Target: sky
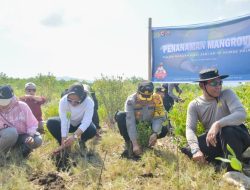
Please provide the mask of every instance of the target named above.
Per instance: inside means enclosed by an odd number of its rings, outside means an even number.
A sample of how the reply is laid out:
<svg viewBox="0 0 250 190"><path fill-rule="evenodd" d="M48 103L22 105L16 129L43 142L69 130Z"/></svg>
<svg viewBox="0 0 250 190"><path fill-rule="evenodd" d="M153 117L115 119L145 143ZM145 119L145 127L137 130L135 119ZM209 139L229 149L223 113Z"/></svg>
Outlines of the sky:
<svg viewBox="0 0 250 190"><path fill-rule="evenodd" d="M0 72L12 77L26 78L36 76L40 73L45 75L49 73L59 77L66 76L87 80L94 80L100 78L102 74L106 76L142 77L146 80L148 73L148 17L152 18L152 27L176 26L211 22L225 19L229 19L245 15L250 14L250 0L90 0L0 0Z"/></svg>

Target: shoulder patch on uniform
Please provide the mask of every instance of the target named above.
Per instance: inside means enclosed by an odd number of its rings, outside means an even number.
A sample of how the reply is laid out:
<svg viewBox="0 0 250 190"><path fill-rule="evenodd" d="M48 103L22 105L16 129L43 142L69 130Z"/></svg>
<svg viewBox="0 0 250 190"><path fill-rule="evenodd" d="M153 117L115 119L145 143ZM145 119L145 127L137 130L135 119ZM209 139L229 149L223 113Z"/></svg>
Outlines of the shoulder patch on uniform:
<svg viewBox="0 0 250 190"><path fill-rule="evenodd" d="M133 101L132 100L128 100L127 103L127 105L132 105L133 103Z"/></svg>

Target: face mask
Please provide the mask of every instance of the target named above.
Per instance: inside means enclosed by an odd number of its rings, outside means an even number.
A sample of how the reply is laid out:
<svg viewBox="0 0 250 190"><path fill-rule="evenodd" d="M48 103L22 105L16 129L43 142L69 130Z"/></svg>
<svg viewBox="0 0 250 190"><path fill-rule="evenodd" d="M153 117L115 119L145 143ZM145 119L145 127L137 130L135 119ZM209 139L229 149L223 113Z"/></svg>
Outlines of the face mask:
<svg viewBox="0 0 250 190"><path fill-rule="evenodd" d="M143 96L142 94L138 94L139 99L145 101L151 101L153 97L153 95L151 95Z"/></svg>
<svg viewBox="0 0 250 190"><path fill-rule="evenodd" d="M12 98L8 99L0 99L0 106L5 106L9 105L12 99Z"/></svg>

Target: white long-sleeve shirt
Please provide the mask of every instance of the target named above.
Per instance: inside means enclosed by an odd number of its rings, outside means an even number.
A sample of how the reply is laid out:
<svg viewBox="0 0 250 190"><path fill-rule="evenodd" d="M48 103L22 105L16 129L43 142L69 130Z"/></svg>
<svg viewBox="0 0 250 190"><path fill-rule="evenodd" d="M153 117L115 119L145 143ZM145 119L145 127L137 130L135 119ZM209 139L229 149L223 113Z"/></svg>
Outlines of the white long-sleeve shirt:
<svg viewBox="0 0 250 190"><path fill-rule="evenodd" d="M61 133L62 137L67 137L67 136L69 132L69 126L70 124L73 126L77 126L80 124L79 128L80 128L83 133L90 125L91 124L94 110L94 102L88 95L82 103L76 106L72 106L67 100L67 96L69 95L66 95L62 97L59 104L59 115L61 122ZM70 119L70 123L69 121L67 117L67 113L69 112L71 116Z"/></svg>

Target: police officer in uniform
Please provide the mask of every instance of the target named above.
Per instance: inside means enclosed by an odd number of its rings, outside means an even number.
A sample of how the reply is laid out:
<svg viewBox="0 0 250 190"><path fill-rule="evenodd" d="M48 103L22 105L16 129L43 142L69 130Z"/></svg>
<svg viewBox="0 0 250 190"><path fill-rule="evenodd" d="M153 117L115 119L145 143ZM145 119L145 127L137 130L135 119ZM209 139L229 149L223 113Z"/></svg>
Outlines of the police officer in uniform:
<svg viewBox="0 0 250 190"><path fill-rule="evenodd" d="M136 125L141 121L147 121L151 123L152 133L149 139L148 147L154 146L158 138L162 138L165 137L168 131L167 127L161 125L166 120L165 111L162 99L159 94L154 94L154 87L152 82L148 81L141 81L138 86L137 92L129 96L128 97L125 103L125 112L120 111L116 113L115 118L117 122L120 133L123 137L126 144L126 148L122 155L128 157L133 156L139 156L142 152L140 145L138 144L137 135Z"/></svg>

